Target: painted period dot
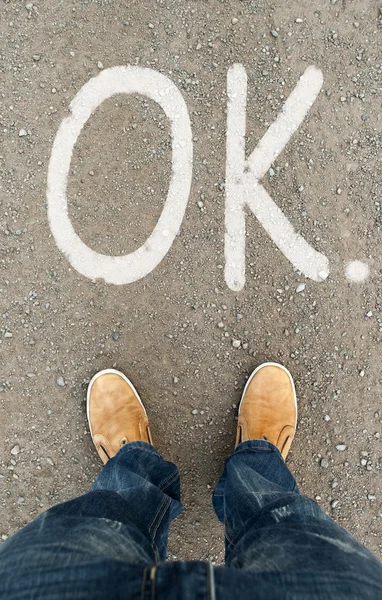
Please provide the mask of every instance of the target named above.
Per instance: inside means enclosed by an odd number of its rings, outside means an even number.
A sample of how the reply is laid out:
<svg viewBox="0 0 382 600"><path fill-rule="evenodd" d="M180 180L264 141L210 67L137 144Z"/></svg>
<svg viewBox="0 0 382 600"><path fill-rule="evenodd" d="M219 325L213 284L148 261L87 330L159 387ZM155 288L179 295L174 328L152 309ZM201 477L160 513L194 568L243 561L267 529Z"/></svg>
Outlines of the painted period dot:
<svg viewBox="0 0 382 600"><path fill-rule="evenodd" d="M346 276L349 281L359 283L365 281L369 275L369 266L365 263L357 260L349 263L346 268Z"/></svg>

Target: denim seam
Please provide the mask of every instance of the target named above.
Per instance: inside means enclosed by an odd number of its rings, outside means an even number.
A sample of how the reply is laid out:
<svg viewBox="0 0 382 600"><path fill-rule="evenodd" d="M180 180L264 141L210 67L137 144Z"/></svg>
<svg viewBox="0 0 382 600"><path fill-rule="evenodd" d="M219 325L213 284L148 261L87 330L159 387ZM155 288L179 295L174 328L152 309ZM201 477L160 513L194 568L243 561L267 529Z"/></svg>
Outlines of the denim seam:
<svg viewBox="0 0 382 600"><path fill-rule="evenodd" d="M225 537L226 537L228 541L230 546L233 548L235 545L234 538L235 540L235 538L228 535L227 530L228 526L226 522L224 523L225 531Z"/></svg>
<svg viewBox="0 0 382 600"><path fill-rule="evenodd" d="M154 529L152 535L154 540L157 533L158 529L162 522L168 510L171 503L171 500L168 496L168 501L163 508L163 509L157 520L157 523Z"/></svg>
<svg viewBox="0 0 382 600"><path fill-rule="evenodd" d="M163 517L162 513L167 509L171 501L171 497L166 496L165 497L159 506L157 511L155 514L153 519L148 528L150 535L154 538L160 522Z"/></svg>
<svg viewBox="0 0 382 600"><path fill-rule="evenodd" d="M164 480L158 487L161 491L164 491L175 479L179 477L179 471L177 471L171 475Z"/></svg>

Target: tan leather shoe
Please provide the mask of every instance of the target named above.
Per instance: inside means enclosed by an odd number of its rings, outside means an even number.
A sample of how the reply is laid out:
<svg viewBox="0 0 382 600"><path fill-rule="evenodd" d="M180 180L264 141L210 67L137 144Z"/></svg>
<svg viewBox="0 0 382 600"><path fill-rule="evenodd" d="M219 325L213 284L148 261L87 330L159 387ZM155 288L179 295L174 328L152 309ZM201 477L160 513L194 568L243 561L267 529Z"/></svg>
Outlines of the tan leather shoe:
<svg viewBox="0 0 382 600"><path fill-rule="evenodd" d="M94 444L102 460L106 464L109 459L113 457L124 444L134 441L143 441L152 443L147 414L139 396L132 384L124 374L114 369L107 369L97 373L89 383L87 395L87 414L91 433Z"/></svg>
<svg viewBox="0 0 382 600"><path fill-rule="evenodd" d="M265 439L277 446L285 461L294 437L297 423L297 405L295 388L292 376L286 368L276 363L264 363L254 370L249 378L244 390L238 412L238 424L236 444L252 439Z"/></svg>

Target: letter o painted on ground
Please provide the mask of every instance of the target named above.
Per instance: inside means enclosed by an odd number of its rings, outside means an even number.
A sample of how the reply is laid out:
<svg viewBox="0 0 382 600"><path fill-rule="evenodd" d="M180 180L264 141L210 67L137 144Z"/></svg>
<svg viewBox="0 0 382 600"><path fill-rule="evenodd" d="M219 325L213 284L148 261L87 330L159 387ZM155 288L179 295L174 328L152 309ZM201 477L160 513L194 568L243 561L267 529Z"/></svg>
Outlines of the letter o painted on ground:
<svg viewBox="0 0 382 600"><path fill-rule="evenodd" d="M49 222L56 244L76 270L92 280L103 279L107 283L119 285L135 282L150 273L160 262L168 252L180 228L188 201L192 177L192 164L193 154L191 125L186 104L178 88L165 76L151 69L134 66L117 66L103 71L96 77L88 81L79 91L70 104L71 115L62 121L54 141L48 171L48 186L47 193ZM66 193L68 176L74 146L84 125L99 105L105 100L119 93L146 95L160 105L170 122L172 142L172 173L167 197L160 217L152 233L140 248L124 256L109 256L95 252L84 243L75 232L69 217Z"/></svg>

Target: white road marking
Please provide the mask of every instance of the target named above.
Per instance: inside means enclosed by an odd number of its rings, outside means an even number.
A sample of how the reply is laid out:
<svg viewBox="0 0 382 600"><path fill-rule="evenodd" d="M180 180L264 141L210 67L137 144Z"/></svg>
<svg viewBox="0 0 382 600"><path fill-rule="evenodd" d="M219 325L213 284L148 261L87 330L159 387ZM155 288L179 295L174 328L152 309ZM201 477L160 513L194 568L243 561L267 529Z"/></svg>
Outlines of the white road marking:
<svg viewBox="0 0 382 600"><path fill-rule="evenodd" d="M227 85L228 100L227 131L225 241L225 277L228 287L234 291L240 291L245 284L245 207L249 207L274 242L291 263L307 277L317 281L324 281L329 276L329 262L326 256L313 249L295 229L259 182L271 166L302 122L319 93L323 82L322 72L313 66L308 68L289 97L276 121L272 124L248 159L245 158L246 109L247 95L247 77L245 69L241 64L235 64L228 70Z"/></svg>
<svg viewBox="0 0 382 600"><path fill-rule="evenodd" d="M88 81L79 91L70 104L71 115L62 121L54 141L48 172L48 213L51 230L58 247L66 256L73 267L83 275L93 280L100 278L108 283L120 285L137 281L152 271L160 262L169 250L180 228L188 201L192 177L192 164L193 152L191 127L188 111L182 95L174 83L165 76L153 70L134 66L117 66L103 71L97 76ZM170 121L172 141L172 173L167 197L160 217L152 233L143 245L133 252L124 256L109 256L98 253L89 248L75 232L69 217L66 193L68 175L74 146L84 125L99 105L105 100L118 93L145 95L159 104Z"/></svg>
<svg viewBox="0 0 382 600"><path fill-rule="evenodd" d="M360 283L364 281L368 278L369 274L369 266L365 263L357 260L349 263L346 268L346 275L347 279L351 282Z"/></svg>

